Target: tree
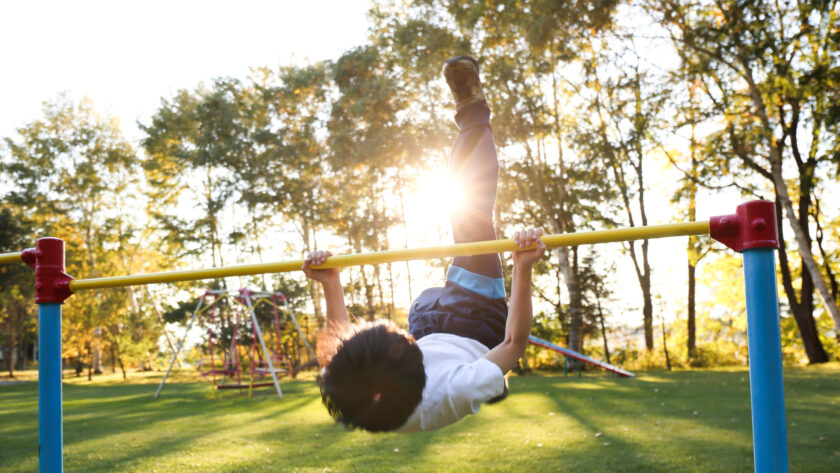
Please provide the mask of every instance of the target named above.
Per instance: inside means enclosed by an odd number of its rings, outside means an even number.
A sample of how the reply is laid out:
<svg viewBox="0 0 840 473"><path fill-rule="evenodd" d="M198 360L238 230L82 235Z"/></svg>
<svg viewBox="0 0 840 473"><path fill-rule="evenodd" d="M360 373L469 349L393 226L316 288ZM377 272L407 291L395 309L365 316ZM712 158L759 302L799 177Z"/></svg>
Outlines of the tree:
<svg viewBox="0 0 840 473"><path fill-rule="evenodd" d="M115 119L97 115L89 98L76 103L63 96L44 104L43 119L36 120L17 130L18 138L5 138L7 152L3 161L3 170L14 184L8 194L8 202L30 218L32 227L39 229L35 237L60 234L66 242L66 263L75 273L93 277L110 272L117 236L113 230L112 220L130 206L120 205L120 198L135 182L137 159L131 146L122 136ZM98 369L101 346L101 326L109 313L101 308L105 300L117 296L84 291L67 301L67 312L64 349L66 353L88 360L88 378L92 369Z"/></svg>
<svg viewBox="0 0 840 473"><path fill-rule="evenodd" d="M34 306L34 283L32 270L24 265L0 265L0 338L3 348L9 377L14 377L14 361L19 347L26 339L36 337L36 328ZM0 252L14 252L32 245L31 232L23 215L16 212L14 207L3 205L0 209Z"/></svg>
<svg viewBox="0 0 840 473"><path fill-rule="evenodd" d="M503 1L489 2L418 1L394 14L409 32L419 30L435 33L427 36L401 36L415 39L419 45L413 49L423 65L434 52L445 50L440 44L452 45L452 53L477 54L483 70L485 92L494 114L494 132L499 146L513 150L513 164L502 163L502 188L514 185L515 192L501 193L496 207L501 209L497 221L507 219L511 222L545 222L554 233L572 232L589 219L587 214L597 214L590 205L597 182L586 179L597 175L587 166L577 166L564 151L568 121L563 110L569 93L563 75L563 66L576 59L594 33L610 23L615 1L573 4L537 0L524 2ZM558 249L558 263L569 297L569 347L581 350L583 315L581 292L575 261L577 250L572 248ZM558 284L554 308L559 317L561 293ZM520 205L524 212L509 212ZM455 28L457 35L442 33Z"/></svg>
<svg viewBox="0 0 840 473"><path fill-rule="evenodd" d="M662 81L642 62L636 45L632 39L620 42L624 45L618 48L606 48L607 41L617 39L608 32L586 64L587 78L587 106L589 119L581 122L575 141L579 151L593 162L603 161L621 202L619 214L614 217L613 222L621 222L631 227L648 225L646 194L648 190L645 178L650 154L657 148L655 134L664 127L659 123L661 110L669 94L668 90L659 85ZM642 240L639 246L633 240L626 244L642 294L642 314L646 349L650 352L654 349L653 310L649 256L649 240Z"/></svg>
<svg viewBox="0 0 840 473"><path fill-rule="evenodd" d="M404 150L398 154L392 179L399 207L399 219L405 234L404 247L408 247L409 234L405 204L405 194L411 192L418 174L424 170L438 167L447 160L453 127L449 118L451 108L442 104L449 102L449 94L441 77L441 66L446 59L469 51L469 45L467 40L441 24L435 9L430 9L415 17L405 18L397 11L386 8L382 5L375 5L371 11L371 16L374 22L374 42L385 64L384 68L391 71L396 85L394 92L402 97L406 126L400 137L400 145ZM406 261L406 274L408 285L409 299L413 300L410 263Z"/></svg>
<svg viewBox="0 0 840 473"><path fill-rule="evenodd" d="M813 317L813 295L814 289L840 329L840 311L832 298L812 252L811 222L815 197L821 192L819 175L838 163L838 141L836 132L838 116L835 106L840 75L837 71L836 2L809 3L805 2L747 3L740 2L688 3L675 0L649 1L648 6L666 28L687 69L700 80L705 98L704 116L724 124L711 138L719 147L713 164L721 170L734 163L751 175L760 177L773 188L779 220L785 215L794 234L801 266L799 295L794 286L794 277L781 224L779 260L784 289L811 363L827 362L827 356L820 342ZM795 183L784 176L790 169L796 172Z"/></svg>
<svg viewBox="0 0 840 473"><path fill-rule="evenodd" d="M142 141L147 157L144 164L146 178L150 186L153 215L165 237L165 241L176 251L178 256L196 255L209 250L213 266L224 264L221 213L232 200L235 183L228 167L240 159L243 146L243 135L247 129L242 125L241 86L238 80L217 78L209 89L200 86L194 93L182 89L171 101L162 100L160 108L153 116L149 125L140 125L141 130L148 136ZM192 216L178 217L172 210L180 204L186 205L196 203L200 212Z"/></svg>
<svg viewBox="0 0 840 473"><path fill-rule="evenodd" d="M581 275L582 285L585 289L583 294L584 302L584 326L587 332L594 334L600 329L606 363L610 363L610 354L607 335L606 318L602 302L608 302L612 300L613 293L604 274L595 270L598 261L597 254L592 252L583 258ZM614 264L607 267L613 273L615 268Z"/></svg>
<svg viewBox="0 0 840 473"><path fill-rule="evenodd" d="M263 151L256 163L257 176L252 182L251 190L242 194L249 206L257 203L271 213L279 213L296 226L306 252L318 248L317 230L330 225L336 204L334 200L335 187L329 175L328 158L323 135L325 117L328 113L329 71L327 63L317 63L308 66L280 68L276 73L270 73L266 84L252 84L257 97L266 106L267 120L255 135L257 143ZM307 280L317 322L322 324L319 286Z"/></svg>
<svg viewBox="0 0 840 473"><path fill-rule="evenodd" d="M399 220L385 204L386 193L398 194L399 190L389 186L390 177L403 167L403 163L410 162L413 140L411 123L400 117L406 106L406 99L380 50L373 45L354 49L344 54L333 66L333 79L338 90L328 123L330 163L342 192L339 202L337 217L334 221L335 229L347 239L349 247L356 253L365 249L376 251L389 247L388 232ZM370 319L385 309L384 296L379 265L374 265L370 277L364 267L359 268L366 300L366 317ZM394 316L393 301L388 310L389 317ZM379 293L379 303L374 299Z"/></svg>
<svg viewBox="0 0 840 473"><path fill-rule="evenodd" d="M701 121L696 96L699 85L695 78L685 77L681 74L677 74L676 85L682 85L686 87L688 100L684 103L677 105L677 110L684 115L684 119L677 121L676 130L684 126L689 126L688 159L688 168L684 169L677 161L675 154L663 149L672 164L684 174L672 198L672 203L684 206L687 221L697 221L697 198L699 186L704 186L704 181L700 179L699 173L701 168L699 158L702 151L697 138L697 126ZM696 269L698 264L711 250L708 239L702 239L694 235L689 235L686 251L687 255L687 292L686 305L687 309L686 332L686 347L687 359L689 363L697 356L696 331Z"/></svg>

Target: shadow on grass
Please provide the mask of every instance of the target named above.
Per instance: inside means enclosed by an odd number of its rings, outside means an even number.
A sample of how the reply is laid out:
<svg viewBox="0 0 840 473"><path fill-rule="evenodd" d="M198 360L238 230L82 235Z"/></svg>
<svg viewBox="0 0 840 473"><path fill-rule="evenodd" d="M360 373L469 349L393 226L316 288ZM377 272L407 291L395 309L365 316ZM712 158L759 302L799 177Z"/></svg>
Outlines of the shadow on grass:
<svg viewBox="0 0 840 473"><path fill-rule="evenodd" d="M281 416L311 402L311 396L294 398L296 394L309 390L300 382L283 383L286 399L280 400L272 389L271 396L255 395L252 400L229 392L214 400L208 394L206 386L195 383L170 385L168 395L157 401L153 400L149 385L63 385L65 465L69 471L77 467L84 471L93 462L101 471L111 471L133 459L167 454L187 447L203 437L230 428L230 419L219 418L220 411L223 415L252 415L255 409L267 409L271 416ZM37 469L37 385L5 387L0 393L3 409L0 413L0 471L10 467L14 471L27 471ZM96 449L95 443L108 439L119 439L126 444L115 448Z"/></svg>
<svg viewBox="0 0 840 473"><path fill-rule="evenodd" d="M154 385L65 385L65 462L67 471L199 471L206 472L315 471L534 471L651 471L752 471L752 453L747 370L647 372L634 379L599 377L524 376L511 378L511 398L442 430L408 435L349 432L333 422L321 405L317 387L311 382L283 382L284 400L280 400L269 390L251 399L230 393L211 400L208 385L197 383L169 383L158 401L151 400ZM790 370L786 376L791 465L798 471L836 471L840 460L840 421L831 402L840 403L840 382L835 371L815 374L809 370ZM35 386L0 387L0 472L36 471L37 421Z"/></svg>

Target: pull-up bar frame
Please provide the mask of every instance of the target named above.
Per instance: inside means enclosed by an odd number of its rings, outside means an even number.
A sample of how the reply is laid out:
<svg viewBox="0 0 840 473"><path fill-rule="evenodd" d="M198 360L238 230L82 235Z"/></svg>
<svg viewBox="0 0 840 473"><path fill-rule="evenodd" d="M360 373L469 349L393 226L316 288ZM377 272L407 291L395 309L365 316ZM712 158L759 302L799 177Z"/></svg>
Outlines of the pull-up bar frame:
<svg viewBox="0 0 840 473"><path fill-rule="evenodd" d="M777 224L774 203L769 201L752 201L738 206L736 214L714 217L709 221L607 230L541 237L548 247L554 247L708 234L744 256L754 454L755 472L788 472L788 467L778 302L776 283L774 249L778 247ZM35 248L13 253L0 254L0 264L11 264L23 261L35 269L35 301L39 306L39 471L53 473L63 471L61 368L61 303L77 291L149 284L295 271L301 268L303 260L135 275L75 280L64 272L64 241L48 237L37 240ZM425 248L398 250L330 257L320 268L350 266L522 250L511 240L495 240Z"/></svg>
<svg viewBox="0 0 840 473"><path fill-rule="evenodd" d="M69 289L74 292L87 290L161 283L274 273L290 272L300 270L304 261L299 259L278 262L238 265L215 268L187 270L157 273L74 280L69 283ZM391 250L377 252L331 256L323 265L313 268L326 268L343 267L459 256L517 251L521 249L511 239L496 240L456 244L422 248ZM681 223L644 227L625 228L566 234L547 235L542 237L547 247L576 246L584 244L615 242L681 236L709 234L710 226L708 221Z"/></svg>

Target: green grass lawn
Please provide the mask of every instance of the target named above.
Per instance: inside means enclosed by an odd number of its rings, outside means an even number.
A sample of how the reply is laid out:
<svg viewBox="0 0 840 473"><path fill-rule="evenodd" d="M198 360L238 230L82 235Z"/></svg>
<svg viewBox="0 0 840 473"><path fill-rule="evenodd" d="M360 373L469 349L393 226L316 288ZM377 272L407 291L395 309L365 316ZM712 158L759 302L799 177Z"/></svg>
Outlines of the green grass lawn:
<svg viewBox="0 0 840 473"><path fill-rule="evenodd" d="M320 472L463 471L594 472L611 471L668 472L753 471L747 369L641 373L636 379L613 378L594 373L580 378L547 373L510 378L511 394L508 399L441 431L408 435L349 432L332 422L321 405L317 387L311 380L287 381L282 384L285 397L282 401L265 389L252 399L228 392L212 400L209 385L196 381L193 375L184 371L166 386L158 402L151 399L161 374L132 379L128 384L111 376L92 382L68 377L64 387L64 465L67 472L254 472L285 471ZM786 369L785 385L791 472L840 472L840 363L827 366ZM37 386L34 382L0 385L0 473L37 471Z"/></svg>

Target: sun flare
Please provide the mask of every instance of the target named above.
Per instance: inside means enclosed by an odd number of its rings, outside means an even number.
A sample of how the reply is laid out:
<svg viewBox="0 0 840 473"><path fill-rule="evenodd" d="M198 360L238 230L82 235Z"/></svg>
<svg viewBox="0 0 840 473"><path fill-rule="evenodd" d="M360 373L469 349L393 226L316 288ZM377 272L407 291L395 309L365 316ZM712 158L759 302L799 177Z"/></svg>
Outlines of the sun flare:
<svg viewBox="0 0 840 473"><path fill-rule="evenodd" d="M449 173L447 169L435 169L418 176L414 192L407 196L405 202L406 221L409 227L415 229L429 229L436 228L448 229L450 214L457 209L463 200L463 190L457 181Z"/></svg>

